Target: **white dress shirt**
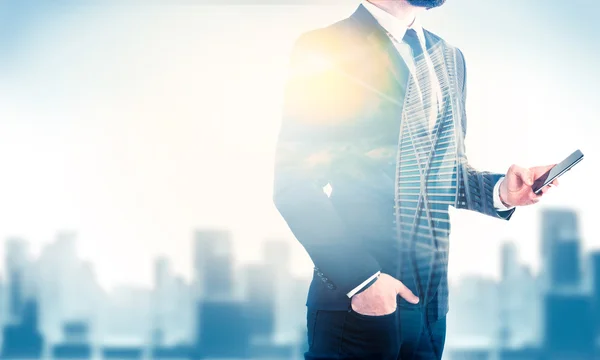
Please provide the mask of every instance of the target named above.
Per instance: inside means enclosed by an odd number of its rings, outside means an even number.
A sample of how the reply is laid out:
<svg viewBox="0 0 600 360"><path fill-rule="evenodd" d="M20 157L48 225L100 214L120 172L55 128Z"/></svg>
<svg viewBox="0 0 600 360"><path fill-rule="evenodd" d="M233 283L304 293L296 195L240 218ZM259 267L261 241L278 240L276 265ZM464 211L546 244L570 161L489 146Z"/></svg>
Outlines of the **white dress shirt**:
<svg viewBox="0 0 600 360"><path fill-rule="evenodd" d="M412 24L407 27L400 21L388 12L365 0L363 5L375 18L378 22L388 33L396 49L403 59L412 76L423 101L422 93L418 79L416 66L411 48L403 39L408 28L415 31L421 45L424 50L427 48L424 32L419 20L419 18L415 18ZM442 91L431 59L426 50L423 53L424 60L427 65L432 90L430 93L432 106L428 115L429 123L429 130L432 131L435 126L439 113L443 104L442 99Z"/></svg>
<svg viewBox="0 0 600 360"><path fill-rule="evenodd" d="M397 50L406 64L418 88L416 72L416 66L413 57L411 47L403 41L407 29L414 29L423 49L426 49L426 43L424 31L418 17L408 27L395 17L386 11L366 0L362 0L362 4L373 16L382 27L386 30ZM438 106L431 106L431 112L429 115L429 130L433 129L437 120L438 114L441 109L442 103L442 91L432 62L427 52L425 50L423 54L425 62L428 66L432 89L431 94L431 103ZM504 211L509 210L513 207L506 207L500 199L499 192L499 187L505 177L502 177L495 185L493 193L495 198L493 199L495 210ZM371 281L381 274L377 272L347 294L348 298L353 296Z"/></svg>

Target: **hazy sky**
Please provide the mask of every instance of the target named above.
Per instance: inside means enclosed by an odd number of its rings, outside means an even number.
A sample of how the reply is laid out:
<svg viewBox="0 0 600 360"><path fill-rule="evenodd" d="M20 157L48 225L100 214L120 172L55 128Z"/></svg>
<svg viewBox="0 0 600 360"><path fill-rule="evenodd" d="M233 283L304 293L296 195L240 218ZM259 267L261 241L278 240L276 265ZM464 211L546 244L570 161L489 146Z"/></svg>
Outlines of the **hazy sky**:
<svg viewBox="0 0 600 360"><path fill-rule="evenodd" d="M292 42L301 32L328 24L351 14L359 1L347 1L328 6L300 5L199 6L195 5L98 5L22 8L17 0L0 2L0 134L0 240L16 234L29 240L35 249L52 240L58 230L75 230L79 235L79 253L94 263L102 284L108 287L125 283L150 284L153 258L161 253L170 256L177 272L190 276L192 230L210 225L234 230L236 257L244 262L257 260L263 238L288 238L296 255L294 266L298 274L311 274L310 262L271 204L272 160L288 58ZM581 230L586 247L600 247L600 234L594 224L599 194L591 186L600 153L598 141L600 60L599 27L595 17L600 7L595 1L504 0L500 1L448 0L446 6L423 14L424 25L464 51L468 68L468 152L471 163L482 169L504 172L512 162L527 166L557 162L579 147L587 156L544 201L544 206L568 206L581 211ZM519 209L509 223L466 211L452 212L451 278L471 273L495 276L498 271L498 248L503 239L517 240L524 261L537 266L539 207Z"/></svg>

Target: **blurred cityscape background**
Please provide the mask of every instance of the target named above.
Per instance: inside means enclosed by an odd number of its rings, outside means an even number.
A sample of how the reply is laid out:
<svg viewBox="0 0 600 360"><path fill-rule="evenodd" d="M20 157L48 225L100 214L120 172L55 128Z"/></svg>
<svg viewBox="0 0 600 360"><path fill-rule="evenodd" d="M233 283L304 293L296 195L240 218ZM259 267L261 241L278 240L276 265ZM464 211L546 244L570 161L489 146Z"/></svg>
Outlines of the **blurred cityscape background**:
<svg viewBox="0 0 600 360"><path fill-rule="evenodd" d="M300 359L306 349L305 300L309 279L293 276L290 270L291 242L272 240L264 243L261 262L245 265L235 272L231 233L225 229L199 229L193 235L193 277L191 283L173 273L170 259L161 256L154 261L154 282L151 287L122 287L108 294L98 284L93 266L76 257L77 235L67 232L58 234L55 241L45 246L37 258L31 256L26 239L12 238L6 240L5 267L0 287L2 335L1 357L33 359L81 359L96 358L119 359ZM540 359L596 359L600 357L600 252L583 253L577 213L567 209L544 209L540 225L542 269L538 276L520 262L518 249L514 242L506 242L501 249L501 277L499 281L477 276L465 277L451 288L451 310L448 316L448 338L445 359Z"/></svg>
<svg viewBox="0 0 600 360"><path fill-rule="evenodd" d="M0 358L11 358L300 359L305 347L305 298L312 271L310 260L275 210L271 202L273 154L290 51L295 40L303 32L333 23L352 14L359 0L226 0L160 0L0 0ZM600 81L599 2L592 0L499 1L448 0L443 7L424 13L423 25L463 51L467 61L469 133L466 140L471 166L502 173L513 163L531 166L555 163L579 147L587 158L536 206L519 209L508 223L466 211L451 211L450 300L446 360L493 359L591 359L598 354L600 238L596 218L600 192L594 190L600 146L600 113L597 86Z"/></svg>

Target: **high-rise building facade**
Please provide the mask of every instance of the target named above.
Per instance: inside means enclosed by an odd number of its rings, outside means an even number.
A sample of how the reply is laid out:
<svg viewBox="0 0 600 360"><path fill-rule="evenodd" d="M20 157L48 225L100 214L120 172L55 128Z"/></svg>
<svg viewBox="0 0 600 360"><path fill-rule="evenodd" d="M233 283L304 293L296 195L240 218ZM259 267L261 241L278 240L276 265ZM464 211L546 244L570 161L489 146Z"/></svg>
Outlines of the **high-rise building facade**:
<svg viewBox="0 0 600 360"><path fill-rule="evenodd" d="M181 276L177 275L172 268L171 262L166 257L160 257L155 260L154 288L152 306L152 331L156 345L169 345L172 343L191 340L191 334L193 331L193 315L195 307L190 291L190 287Z"/></svg>
<svg viewBox="0 0 600 360"><path fill-rule="evenodd" d="M541 292L538 285L538 281L529 268L520 262L516 245L512 242L504 243L501 249L501 280L499 284L498 318L499 322L498 336L501 347L507 347L522 346L526 344L536 343L539 339L540 320L542 315L538 305L541 300Z"/></svg>
<svg viewBox="0 0 600 360"><path fill-rule="evenodd" d="M195 320L198 327L196 332L198 335L195 342L195 357L200 358L223 358L236 359L247 358L249 347L251 333L247 317L245 314L246 307L244 303L236 301L217 301L203 300L198 303L199 308L196 314L202 314Z"/></svg>
<svg viewBox="0 0 600 360"><path fill-rule="evenodd" d="M592 253L590 257L591 261L592 277L592 296L594 316L596 327L596 335L599 340L600 338L600 250Z"/></svg>
<svg viewBox="0 0 600 360"><path fill-rule="evenodd" d="M20 322L24 304L31 290L27 288L31 283L31 262L29 253L28 244L25 240L18 238L9 238L6 243L5 248L5 257L6 275L8 291L8 302L10 322Z"/></svg>
<svg viewBox="0 0 600 360"><path fill-rule="evenodd" d="M40 301L40 325L49 342L60 341L62 334L62 326L65 321L84 320L90 322L90 328L98 331L89 333L92 341L101 334L101 323L107 321L108 317L102 316L100 309L106 301L106 293L99 285L93 264L88 261L82 261L77 254L77 233L70 231L62 231L56 234L55 240L44 245L34 267L36 271L35 278Z"/></svg>
<svg viewBox="0 0 600 360"><path fill-rule="evenodd" d="M276 303L276 284L273 280L272 273L270 267L260 264L244 266L244 275L246 286L246 313L252 335L264 339L269 339L273 337L275 329Z"/></svg>
<svg viewBox="0 0 600 360"><path fill-rule="evenodd" d="M196 231L194 238L194 268L195 266L194 279L195 295L197 299L230 299L233 294L233 266L232 243L232 236L230 232L226 230L205 229Z"/></svg>
<svg viewBox="0 0 600 360"><path fill-rule="evenodd" d="M544 286L547 291L552 290L577 290L581 284L580 239L577 215L575 211L568 209L546 209L541 212L541 254L542 266L541 273L543 276Z"/></svg>
<svg viewBox="0 0 600 360"><path fill-rule="evenodd" d="M502 245L501 250L501 280L508 280L515 277L519 271L520 265L518 257L518 252L515 243L511 242L507 242Z"/></svg>
<svg viewBox="0 0 600 360"><path fill-rule="evenodd" d="M544 352L553 358L568 359L575 359L584 358L593 354L595 346L595 340L594 321L592 317L592 309L591 298L586 295L562 294L553 293L555 294L546 294L544 298L545 307L543 343L544 345Z"/></svg>

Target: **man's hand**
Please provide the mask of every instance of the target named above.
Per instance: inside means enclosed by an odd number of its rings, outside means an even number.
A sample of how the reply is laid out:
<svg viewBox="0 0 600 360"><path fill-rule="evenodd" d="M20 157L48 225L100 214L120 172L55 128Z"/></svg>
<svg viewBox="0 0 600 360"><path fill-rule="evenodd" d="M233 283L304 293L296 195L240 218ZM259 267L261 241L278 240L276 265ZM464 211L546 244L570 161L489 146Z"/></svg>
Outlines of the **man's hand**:
<svg viewBox="0 0 600 360"><path fill-rule="evenodd" d="M543 195L548 191L550 187L558 185L558 179L556 179L550 184L544 187L540 194L534 194L532 187L534 181L545 173L555 165L551 165L534 167L528 169L520 167L516 165L512 165L509 169L504 180L500 186L500 198L503 203L508 206L521 206L534 204L538 202Z"/></svg>
<svg viewBox="0 0 600 360"><path fill-rule="evenodd" d="M364 291L352 297L351 302L352 309L356 312L360 314L372 316L378 316L387 315L393 313L396 309L397 304L396 299L398 294L410 303L417 304L420 300L403 283L387 274L382 273L376 281L368 288Z"/></svg>

